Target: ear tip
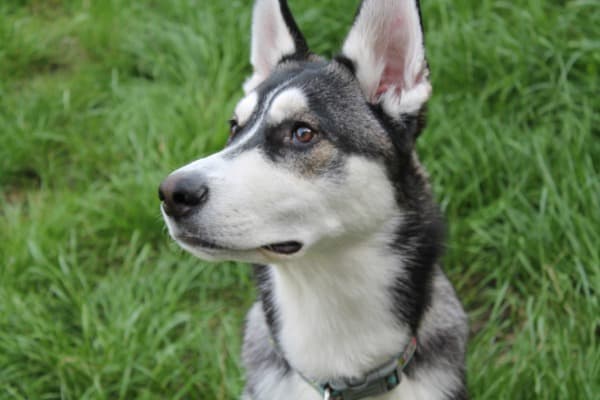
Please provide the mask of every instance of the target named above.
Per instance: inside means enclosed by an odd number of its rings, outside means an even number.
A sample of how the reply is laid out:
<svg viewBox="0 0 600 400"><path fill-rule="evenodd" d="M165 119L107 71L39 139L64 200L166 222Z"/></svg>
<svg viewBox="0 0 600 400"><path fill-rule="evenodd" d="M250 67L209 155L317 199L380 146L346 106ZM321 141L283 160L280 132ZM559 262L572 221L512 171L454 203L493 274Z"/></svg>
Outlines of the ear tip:
<svg viewBox="0 0 600 400"><path fill-rule="evenodd" d="M280 9L284 9L282 8L287 7L287 1L285 0L255 0L254 3L254 11L258 8L273 9L274 7L278 7Z"/></svg>
<svg viewBox="0 0 600 400"><path fill-rule="evenodd" d="M274 68L286 57L305 58L309 55L309 50L303 35L300 31L285 0L256 0L254 5L252 25L252 32L250 61L254 69L254 74L248 81L245 86L257 86L262 80L266 79Z"/></svg>

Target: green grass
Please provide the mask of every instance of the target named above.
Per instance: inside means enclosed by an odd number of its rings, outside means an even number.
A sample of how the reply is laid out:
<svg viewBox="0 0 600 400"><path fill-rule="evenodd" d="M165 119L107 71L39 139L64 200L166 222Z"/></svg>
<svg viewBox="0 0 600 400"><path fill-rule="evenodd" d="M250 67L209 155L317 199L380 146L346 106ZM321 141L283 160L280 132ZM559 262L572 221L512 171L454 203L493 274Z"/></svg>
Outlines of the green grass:
<svg viewBox="0 0 600 400"><path fill-rule="evenodd" d="M234 399L244 384L238 356L243 315L255 295L246 265L209 265L186 255L170 242L159 214L155 188L173 168L221 148L227 136L226 122L249 70L248 55L250 8L248 1L12 0L0 2L0 398L31 399ZM468 355L469 387L474 399L593 399L600 391L600 99L600 8L595 1L544 1L439 0L422 2L434 91L427 129L418 146L450 225L450 240L444 264L470 315L472 336ZM355 0L290 1L313 49L330 56L338 49L354 13Z"/></svg>

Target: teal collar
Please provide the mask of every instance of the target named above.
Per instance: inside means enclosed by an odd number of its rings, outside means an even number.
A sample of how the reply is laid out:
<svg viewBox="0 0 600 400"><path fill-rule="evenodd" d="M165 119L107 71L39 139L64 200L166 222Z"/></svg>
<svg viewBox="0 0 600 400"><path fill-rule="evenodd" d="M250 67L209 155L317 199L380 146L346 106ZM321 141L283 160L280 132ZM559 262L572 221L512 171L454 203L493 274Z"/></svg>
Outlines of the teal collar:
<svg viewBox="0 0 600 400"><path fill-rule="evenodd" d="M413 336L401 354L384 364L366 374L362 379L349 379L333 380L329 382L321 383L310 379L297 370L293 369L301 378L318 391L322 395L324 400L359 400L368 397L381 395L390 392L400 384L402 373L413 357L417 347L417 339ZM283 359L284 358L281 350L276 342L271 338L274 347Z"/></svg>

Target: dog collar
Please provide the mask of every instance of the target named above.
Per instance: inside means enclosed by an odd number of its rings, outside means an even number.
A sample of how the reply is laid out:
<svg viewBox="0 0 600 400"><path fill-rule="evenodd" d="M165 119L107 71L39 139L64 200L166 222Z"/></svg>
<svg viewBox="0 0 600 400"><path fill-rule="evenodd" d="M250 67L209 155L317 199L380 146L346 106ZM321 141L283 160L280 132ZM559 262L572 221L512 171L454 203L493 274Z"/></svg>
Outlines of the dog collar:
<svg viewBox="0 0 600 400"><path fill-rule="evenodd" d="M359 400L368 397L381 395L390 392L400 384L402 373L413 357L417 347L417 339L413 336L402 353L388 362L373 370L368 373L361 379L343 379L322 383L310 379L300 372L292 367L299 376L322 395L324 400ZM283 357L281 350L273 338L270 338L277 352Z"/></svg>

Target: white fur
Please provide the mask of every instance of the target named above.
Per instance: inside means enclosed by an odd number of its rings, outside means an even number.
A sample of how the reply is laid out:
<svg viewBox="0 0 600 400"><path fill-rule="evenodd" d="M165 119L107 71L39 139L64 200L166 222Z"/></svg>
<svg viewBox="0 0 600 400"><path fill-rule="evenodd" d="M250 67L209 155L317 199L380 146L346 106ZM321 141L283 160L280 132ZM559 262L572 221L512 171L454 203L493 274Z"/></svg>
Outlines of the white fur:
<svg viewBox="0 0 600 400"><path fill-rule="evenodd" d="M240 126L244 125L249 119L256 109L258 101L258 95L256 92L252 92L240 100L235 109L234 114L237 121Z"/></svg>
<svg viewBox="0 0 600 400"><path fill-rule="evenodd" d="M423 36L419 21L418 9L414 0L365 0L358 17L343 46L343 53L356 63L357 69L356 74L366 96L372 102L381 101L385 110L395 117L400 113L412 113L419 110L431 95L431 86L429 82L423 43Z"/></svg>
<svg viewBox="0 0 600 400"><path fill-rule="evenodd" d="M328 250L323 248L317 255L273 265L271 270L275 291L275 299L279 308L281 328L279 340L286 357L291 364L306 375L323 379L333 379L337 377L362 377L365 373L389 360L408 343L407 329L398 326L397 321L390 316L389 310L393 308L388 290L401 262L390 250L385 250L390 233L384 224L382 230L361 241L343 240ZM397 220L390 218L388 227L396 226Z"/></svg>
<svg viewBox="0 0 600 400"><path fill-rule="evenodd" d="M277 88L268 94L266 98L262 104L266 104L260 111L260 115L256 119L254 123L244 135L234 143L219 153L223 156L229 154L237 152L239 148L252 139L257 133L263 122L263 120L268 110L268 106L273 98L277 93Z"/></svg>
<svg viewBox="0 0 600 400"><path fill-rule="evenodd" d="M281 376L281 370L266 370L264 376L264 380L260 383L256 389L258 399L287 399L310 400L322 400L322 398L315 389L306 384L299 376L291 374Z"/></svg>
<svg viewBox="0 0 600 400"><path fill-rule="evenodd" d="M392 399L405 400L403 399L418 400L447 399L452 393L448 392L449 388L455 388L460 382L459 378L454 374L452 370L443 370L439 369L426 369L419 371L416 377L410 378L403 374L401 383L393 393L394 395L386 398Z"/></svg>
<svg viewBox="0 0 600 400"><path fill-rule="evenodd" d="M376 230L394 214L395 204L392 187L386 177L383 166L360 157L348 157L346 179L333 181L326 177L304 178L286 169L275 166L257 149L246 151L232 158L226 157L231 150L227 149L221 152L190 164L179 170L199 172L210 181L210 199L194 222L198 225L202 235L231 250L215 251L193 248L182 243L183 247L200 257L214 259L230 259L253 262L268 263L289 257L277 256L258 249L263 246L278 242L295 240L304 243L303 249L290 258L300 257L307 253L313 244L327 245L328 240L337 240L342 233L349 236ZM175 238L185 233L166 216L170 233Z"/></svg>
<svg viewBox="0 0 600 400"><path fill-rule="evenodd" d="M264 81L283 56L293 54L296 50L293 38L283 18L278 0L257 0L254 6L252 28L251 57L251 63L254 68L253 74L245 83L243 87L246 93L248 93L253 90L263 81Z"/></svg>
<svg viewBox="0 0 600 400"><path fill-rule="evenodd" d="M363 358L358 352L366 349L381 348L383 353L390 351L381 341L387 339L385 331L389 329L395 343L394 326L383 314L378 315L375 309L362 309L368 306L380 307L388 302L384 295L385 287L384 279L376 274L383 272L388 281L393 278L391 271L385 272L386 260L381 266L379 256L386 253L370 247L367 240L355 253L345 254L342 246L334 253L324 251L311 263L289 262L285 268L272 266L271 274L275 280L275 299L279 307L282 329L278 338L283 347L286 357L293 367L298 368L298 364L305 362L317 370L323 368L319 363L334 364L344 370L351 370L343 362L352 362L354 358ZM375 399L379 400L425 400L446 399L452 394L451 390L459 385L461 379L454 368L439 364L434 366L421 368L411 377L403 374L400 385L392 391ZM434 278L434 297L421 325L420 332L425 335L438 329L461 330L460 334L467 337L465 316L449 282L441 273ZM305 400L320 399L313 388L294 374L283 380L278 369L260 371L264 379L260 387L260 393L254 400L287 398ZM265 324L262 312L257 303L249 313L250 328L254 332L267 330L266 326L256 326L257 320ZM406 328L398 326L395 334L402 339L401 349L407 337ZM347 344L355 340L357 348L348 349L350 354L344 353L340 342ZM357 256L364 251L364 263L361 268L352 255ZM322 269L315 270L314 265L321 265L318 260L323 263L332 262ZM365 324L376 324L373 326L356 326L356 319ZM291 308L296 320L292 321L288 316ZM376 234L370 244L378 247ZM364 280L355 282L361 274ZM349 247L357 244L346 242ZM325 332L332 328L335 332ZM363 335L370 330L370 335ZM333 267L335 271L327 272ZM371 368L376 364L374 359ZM341 255L341 260L335 258ZM369 316L369 311L375 315ZM376 334L381 329L381 335ZM385 234L382 228L381 235ZM286 396L280 397L283 392Z"/></svg>
<svg viewBox="0 0 600 400"><path fill-rule="evenodd" d="M386 266L391 258L399 262L394 254L385 258L379 242L386 235L384 226L379 234L362 243L343 242L334 252L323 249L311 260L289 262L284 265L270 266L282 329L278 338L289 364L310 376L299 364L318 372L325 368L336 368L336 374L349 373L356 370L345 363L364 362L365 356L361 352L379 349L379 356L371 358L371 363L366 365L368 370L381 363L380 358L388 359L383 354L395 354L405 345L408 338L406 327L395 326L380 307L389 306L390 299L386 299L385 289L394 275ZM442 364L418 369L412 377L403 374L400 385L392 391L375 399L380 400L431 400L448 398L452 389L460 385L460 379L455 369ZM448 281L441 273L434 280L434 297L419 330L426 335L439 329L462 329L461 335L466 335L465 317ZM284 398L306 400L320 399L314 389L295 374L280 377L281 369L261 370L263 378L258 395L255 400ZM256 326L257 320L265 324L261 309L257 303L249 313L249 328L254 332L267 330L266 326ZM364 257L362 266L355 257ZM345 345L356 346L345 349ZM385 340L392 341L386 346ZM391 344L398 346L394 349Z"/></svg>
<svg viewBox="0 0 600 400"><path fill-rule="evenodd" d="M308 102L306 97L300 88L290 88L284 90L277 95L273 100L268 113L267 120L272 126L282 122L287 118L295 116L308 109Z"/></svg>
<svg viewBox="0 0 600 400"><path fill-rule="evenodd" d="M389 90L382 94L380 98L380 101L385 112L392 116L398 116L403 113L413 114L418 112L431 96L432 89L429 82L422 82L413 88L412 90L405 91L403 90L399 96L394 90Z"/></svg>

